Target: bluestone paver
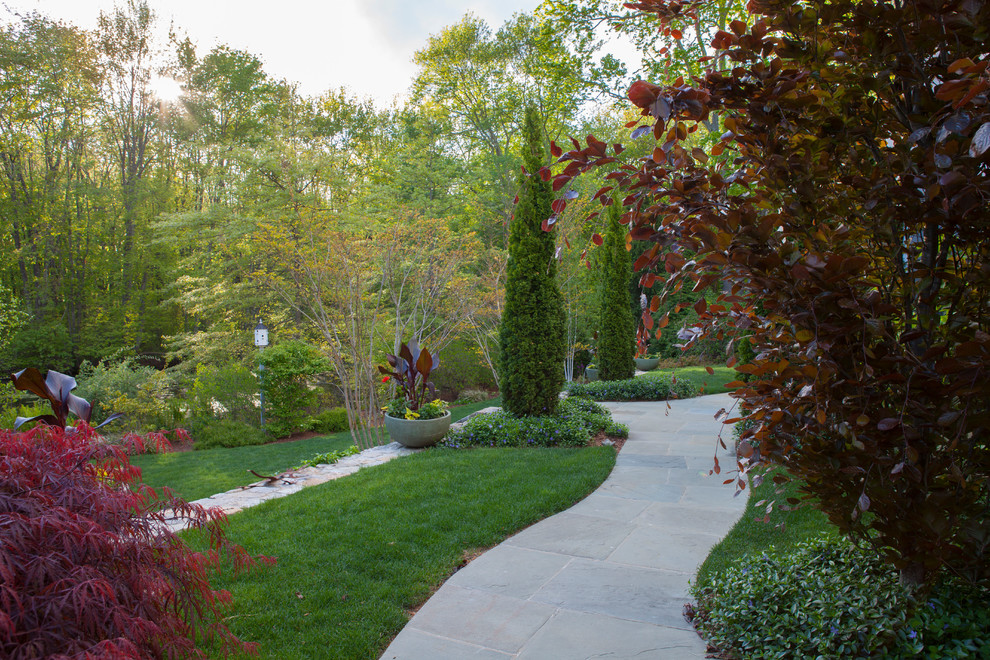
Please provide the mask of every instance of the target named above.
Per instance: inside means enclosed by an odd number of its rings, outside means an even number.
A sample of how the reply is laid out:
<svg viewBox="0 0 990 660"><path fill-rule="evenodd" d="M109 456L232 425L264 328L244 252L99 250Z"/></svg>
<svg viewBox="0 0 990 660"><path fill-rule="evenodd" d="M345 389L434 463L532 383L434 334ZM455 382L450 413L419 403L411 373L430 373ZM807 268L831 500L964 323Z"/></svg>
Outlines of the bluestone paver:
<svg viewBox="0 0 990 660"><path fill-rule="evenodd" d="M690 581L712 546L727 533L745 508L745 496L734 497L734 488L722 485L723 476L709 474L720 436L729 445L732 431L715 420L715 413L733 402L726 394L677 401L608 403L616 420L629 425L630 435L610 476L595 493L573 507L532 526L478 557L448 580L415 615L383 654L381 660L436 660L468 658L495 658L519 660L581 660L594 658L673 660L705 658L705 645L682 615ZM734 459L719 447L721 465L730 470Z"/></svg>

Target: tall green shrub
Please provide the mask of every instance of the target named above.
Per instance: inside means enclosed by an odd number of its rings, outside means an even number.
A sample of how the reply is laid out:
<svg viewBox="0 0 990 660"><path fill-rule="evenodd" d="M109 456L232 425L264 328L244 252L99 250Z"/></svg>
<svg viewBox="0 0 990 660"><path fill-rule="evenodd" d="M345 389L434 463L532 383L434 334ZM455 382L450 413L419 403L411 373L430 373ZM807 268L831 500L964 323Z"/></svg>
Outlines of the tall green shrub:
<svg viewBox="0 0 990 660"><path fill-rule="evenodd" d="M331 367L329 360L315 347L302 341L290 340L271 346L257 356L258 362L264 365L263 380L268 431L277 438L306 429L312 411L318 404L320 391L310 387L310 378L318 374L330 371Z"/></svg>
<svg viewBox="0 0 990 660"><path fill-rule="evenodd" d="M632 272L631 259L625 243L626 231L620 222L621 206L615 201L609 208L607 214L607 226L601 251L602 298L600 308L598 354L599 378L606 381L630 379L636 374L634 361L636 320L632 312L628 285Z"/></svg>
<svg viewBox="0 0 990 660"><path fill-rule="evenodd" d="M504 409L517 416L545 415L555 413L559 393L564 383L565 321L562 297L556 282L556 262L554 256L554 234L542 228L543 222L552 215L553 194L550 183L543 180L538 173L546 160L542 133L535 108L526 109L524 128L523 170L520 180L520 191L510 231L505 304L500 330L500 385Z"/></svg>

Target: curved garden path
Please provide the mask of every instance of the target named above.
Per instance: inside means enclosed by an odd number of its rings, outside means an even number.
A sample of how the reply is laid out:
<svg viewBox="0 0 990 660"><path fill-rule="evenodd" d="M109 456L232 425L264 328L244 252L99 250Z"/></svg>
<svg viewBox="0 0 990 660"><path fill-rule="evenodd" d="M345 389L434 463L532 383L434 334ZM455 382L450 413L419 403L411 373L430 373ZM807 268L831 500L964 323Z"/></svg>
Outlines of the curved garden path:
<svg viewBox="0 0 990 660"><path fill-rule="evenodd" d="M607 402L616 420L630 426L630 436L619 455L613 473L592 495L568 510L537 523L480 556L449 579L414 616L382 656L382 660L463 660L467 659L574 660L589 658L687 659L705 657L705 645L682 615L690 581L712 546L726 534L745 509L745 496L734 497L734 487L722 485L722 477L708 476L719 433L730 442L732 430L713 419L718 410L731 404L730 396L723 394L669 402Z"/></svg>

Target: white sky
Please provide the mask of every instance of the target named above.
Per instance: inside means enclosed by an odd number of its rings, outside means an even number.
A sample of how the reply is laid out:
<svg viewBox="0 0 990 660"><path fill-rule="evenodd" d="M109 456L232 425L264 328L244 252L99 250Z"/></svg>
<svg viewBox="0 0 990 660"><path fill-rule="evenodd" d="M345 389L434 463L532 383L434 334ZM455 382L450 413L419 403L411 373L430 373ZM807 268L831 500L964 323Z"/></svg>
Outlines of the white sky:
<svg viewBox="0 0 990 660"><path fill-rule="evenodd" d="M471 10L496 30L516 12L533 10L540 4L538 0L148 0L165 34L170 23L193 40L201 56L218 43L254 54L264 62L265 71L275 77L298 82L303 93L312 95L343 86L360 97L370 96L381 106L406 93L417 68L410 62L414 52L424 47L429 35L436 34ZM100 11L110 12L115 0L0 0L0 22L12 21L11 11L33 10L84 28L94 29Z"/></svg>

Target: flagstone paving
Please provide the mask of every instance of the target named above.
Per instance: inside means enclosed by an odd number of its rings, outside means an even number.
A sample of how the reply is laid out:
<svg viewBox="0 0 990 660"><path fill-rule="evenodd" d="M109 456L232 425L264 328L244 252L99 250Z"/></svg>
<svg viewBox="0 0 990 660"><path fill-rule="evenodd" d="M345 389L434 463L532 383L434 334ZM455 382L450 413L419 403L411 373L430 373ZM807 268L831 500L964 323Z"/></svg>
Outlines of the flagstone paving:
<svg viewBox="0 0 990 660"><path fill-rule="evenodd" d="M306 487L316 485L351 474L363 468L382 464L401 456L408 455L420 450L408 448L396 442L371 448L354 455L343 458L335 463L290 470L250 484L191 502L209 508L217 508L230 515L268 500L284 497L295 493ZM186 519L166 514L166 524L173 532L183 529L187 523ZM495 411L498 407L489 407L478 411L451 425L452 431L464 424L470 417Z"/></svg>
<svg viewBox="0 0 990 660"><path fill-rule="evenodd" d="M720 433L729 446L733 433L713 418L718 410L733 403L726 394L669 402L632 402L606 403L616 420L630 426L630 436L619 455L613 472L597 491L573 507L532 526L486 552L455 574L425 603L382 655L381 660L461 660L465 659L576 660L595 658L676 660L705 657L705 645L682 615L690 581L711 547L726 534L745 509L745 496L734 497L734 487L722 485L722 477L708 475Z"/></svg>

